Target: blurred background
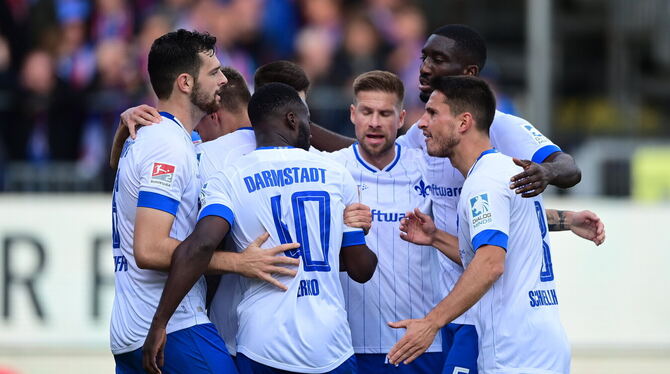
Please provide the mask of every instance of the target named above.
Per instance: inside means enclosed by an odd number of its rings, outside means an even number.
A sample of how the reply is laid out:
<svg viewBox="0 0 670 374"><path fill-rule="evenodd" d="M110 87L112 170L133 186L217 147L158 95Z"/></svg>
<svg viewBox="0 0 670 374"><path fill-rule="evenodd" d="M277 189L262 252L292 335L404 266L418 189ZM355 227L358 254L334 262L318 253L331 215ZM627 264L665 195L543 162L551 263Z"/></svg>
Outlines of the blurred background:
<svg viewBox="0 0 670 374"><path fill-rule="evenodd" d="M0 373L71 373L112 372L114 362L108 350L108 327L113 289L110 228L110 192L114 175L107 165L109 150L121 111L141 103L156 104L146 71L147 53L154 38L177 28L205 30L217 37L217 58L240 71L251 85L256 67L273 60L288 59L300 64L313 82L307 98L314 122L343 134L354 135L347 110L352 98L351 82L356 75L375 68L394 71L406 84L407 123L411 124L423 113L417 90L420 50L430 31L446 23L467 23L486 38L489 58L481 75L494 86L500 110L526 118L576 159L583 172L582 182L570 190L548 189L548 206L569 209L592 209L605 220L609 239L598 249L565 233L552 234L563 320L573 346L573 373L670 373L670 303L665 296L670 282L670 230L662 230L670 219L670 0L421 0L0 0L0 300Z"/></svg>

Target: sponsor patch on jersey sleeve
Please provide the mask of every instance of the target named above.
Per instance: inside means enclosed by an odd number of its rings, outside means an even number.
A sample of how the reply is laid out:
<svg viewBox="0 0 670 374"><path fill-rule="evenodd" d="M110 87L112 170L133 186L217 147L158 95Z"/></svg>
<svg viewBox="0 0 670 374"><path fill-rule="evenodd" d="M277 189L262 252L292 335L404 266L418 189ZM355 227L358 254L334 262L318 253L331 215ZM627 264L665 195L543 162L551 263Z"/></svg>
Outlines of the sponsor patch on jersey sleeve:
<svg viewBox="0 0 670 374"><path fill-rule="evenodd" d="M476 229L481 226L491 223L493 220L492 213L490 209L490 206L488 193L483 193L473 197L469 199L469 203L471 212L472 222L473 229Z"/></svg>
<svg viewBox="0 0 670 374"><path fill-rule="evenodd" d="M164 163L155 162L153 163L151 176L150 183L159 185L167 187L171 187L174 177L176 166Z"/></svg>
<svg viewBox="0 0 670 374"><path fill-rule="evenodd" d="M548 138L547 138L533 126L529 124L525 124L527 125L523 125L523 127L532 137L538 145L549 144L551 143Z"/></svg>

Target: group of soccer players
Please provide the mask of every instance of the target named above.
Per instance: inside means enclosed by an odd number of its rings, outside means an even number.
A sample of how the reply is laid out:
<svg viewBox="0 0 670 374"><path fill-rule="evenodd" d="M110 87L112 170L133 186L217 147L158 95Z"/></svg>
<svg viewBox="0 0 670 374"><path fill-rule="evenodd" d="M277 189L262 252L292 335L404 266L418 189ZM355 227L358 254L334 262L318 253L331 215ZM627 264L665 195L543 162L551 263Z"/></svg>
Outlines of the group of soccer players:
<svg viewBox="0 0 670 374"><path fill-rule="evenodd" d="M419 85L427 112L400 138L396 136L404 121L404 84L391 72L371 71L355 78L350 112L357 139L344 138L311 124L305 100L309 82L299 66L283 60L263 66L255 73L255 92L251 96L242 77L232 68L222 68L213 53L214 37L181 29L156 39L149 55L149 77L159 100L157 110L143 105L124 112L118 138L126 141L112 155L112 164L118 167L112 203L116 290L111 329L111 343L118 373L152 372L181 373L564 373L569 371L569 347L559 319L547 230L569 230L599 245L604 239L604 226L592 212L545 211L540 195L548 184L571 188L581 177L573 159L522 119L496 111L494 94L478 76L486 60L486 47L479 33L463 25L447 25L435 31L424 45ZM194 146L192 133L196 126L204 143ZM135 125L145 125L132 138L124 139Z"/></svg>

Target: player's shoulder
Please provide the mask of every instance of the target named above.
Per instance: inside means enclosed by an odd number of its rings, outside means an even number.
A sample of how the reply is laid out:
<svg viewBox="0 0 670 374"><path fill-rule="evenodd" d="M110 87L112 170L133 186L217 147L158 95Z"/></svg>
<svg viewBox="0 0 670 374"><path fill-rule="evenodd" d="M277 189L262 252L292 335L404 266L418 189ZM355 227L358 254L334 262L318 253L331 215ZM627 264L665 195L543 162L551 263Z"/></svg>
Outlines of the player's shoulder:
<svg viewBox="0 0 670 374"><path fill-rule="evenodd" d="M517 126L530 125L529 121L523 118L496 110L492 124L492 129L494 125L495 126Z"/></svg>
<svg viewBox="0 0 670 374"><path fill-rule="evenodd" d="M222 146L230 145L234 145L249 144L255 148L256 142L254 133L252 127L245 127L224 135L216 139L203 143L203 148L211 149L218 148Z"/></svg>
<svg viewBox="0 0 670 374"><path fill-rule="evenodd" d="M514 175L522 171L522 169L514 163L512 158L497 151L493 151L484 155L478 160L470 174L466 180L469 179L471 184L477 183L488 184L499 186L504 186L506 190L510 182L510 178Z"/></svg>

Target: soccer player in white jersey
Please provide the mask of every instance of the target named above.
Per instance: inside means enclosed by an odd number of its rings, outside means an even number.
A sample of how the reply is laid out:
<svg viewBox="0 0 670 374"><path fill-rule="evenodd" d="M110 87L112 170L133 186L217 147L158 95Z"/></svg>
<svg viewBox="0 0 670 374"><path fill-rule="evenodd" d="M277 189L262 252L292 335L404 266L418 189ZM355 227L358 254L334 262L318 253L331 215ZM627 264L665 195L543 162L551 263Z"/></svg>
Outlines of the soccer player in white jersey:
<svg viewBox="0 0 670 374"><path fill-rule="evenodd" d="M180 30L165 35L155 40L150 51L148 67L152 85L159 99L159 108L162 112L163 122L140 131L136 140L127 142L121 160L115 183L112 203L113 221L113 247L116 291L111 320L111 347L115 358L117 373L142 373L142 357L141 348L167 276L173 249L192 231L197 205L197 166L193 144L190 135L193 127L205 113L215 111L219 104L218 90L227 82L213 53L215 38L205 34ZM206 317L204 306L204 283L198 282L190 291L167 327L171 342L167 350L171 356L165 363L165 372L234 373L235 369L213 326Z"/></svg>
<svg viewBox="0 0 670 374"><path fill-rule="evenodd" d="M356 367L338 271L343 267L353 279L363 283L371 278L377 263L375 255L366 247L362 230L345 227L342 217L344 207L357 199L356 185L347 171L339 165L304 151L309 145L308 109L295 90L285 84L271 83L257 90L249 104L249 114L254 126L258 149L209 179L203 193L198 223L192 235L176 249L170 274L145 345L145 369L157 373L156 356L160 357L165 343L165 326L182 299L206 268L216 246L230 230L237 248L242 248L254 237L268 229L273 243L287 243L294 237L301 245L300 250L286 251L286 255L302 258L298 274L294 279L286 279L289 290L284 293L257 281L242 279L243 296L238 309L239 321L237 365L242 373L277 373L285 371L307 373L356 373Z"/></svg>
<svg viewBox="0 0 670 374"><path fill-rule="evenodd" d="M488 85L481 79L474 77L440 77L430 81L434 90L426 106L426 112L420 121L429 154L438 157L448 157L453 165L465 178L458 206L458 253L451 253L450 258L461 261L465 270L451 292L424 318L405 322L406 333L389 355L393 362L413 359L422 353L428 343L442 327L477 303L470 312L479 333L478 371L483 374L495 373L564 374L570 371L570 347L558 315L558 299L555 287L546 219L541 196L523 198L509 189L509 176L521 171L510 156L505 156L492 147L489 137L489 128L494 117L495 99Z"/></svg>
<svg viewBox="0 0 670 374"><path fill-rule="evenodd" d="M386 355L403 333L388 326L388 321L421 317L441 300L438 254L432 247L415 245L399 239L399 223L407 211L422 206L424 211L429 212L430 199L421 169L416 162L422 160L422 152L417 149L409 149L396 143L397 130L402 126L405 113L403 107L404 89L402 81L393 73L382 71L372 71L357 76L353 83L354 101L350 108L350 118L355 127L357 142L345 149L323 155L340 163L351 173L360 190L360 202L372 208L373 223L366 239L369 247L376 253L379 263L373 278L364 284L353 282L345 273L341 277L354 349L360 373L435 373L440 371L444 362L440 336L436 337L425 355L409 365L394 366L387 362Z"/></svg>

